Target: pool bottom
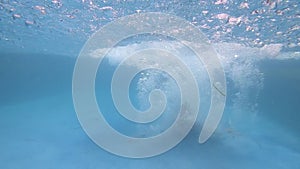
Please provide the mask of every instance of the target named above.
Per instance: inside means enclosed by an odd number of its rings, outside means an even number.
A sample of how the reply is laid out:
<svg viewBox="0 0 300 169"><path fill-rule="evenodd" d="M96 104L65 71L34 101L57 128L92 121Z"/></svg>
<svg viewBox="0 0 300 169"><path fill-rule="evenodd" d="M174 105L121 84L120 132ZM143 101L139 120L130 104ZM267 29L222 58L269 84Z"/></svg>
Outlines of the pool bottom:
<svg viewBox="0 0 300 169"><path fill-rule="evenodd" d="M234 123L229 127L225 125L226 117L222 120L221 124L212 138L208 140L205 144L197 144L199 129L193 128L189 135L179 144L171 150L161 155L150 158L142 159L129 159L116 156L105 151L92 142L84 132L77 119L73 106L71 94L68 92L37 99L4 106L0 107L0 158L0 168L12 169L19 168L29 168L34 169L43 168L47 169L90 168L125 168L131 169L139 168L144 169L149 168L184 168L191 169L195 168L226 169L236 169L240 168L249 169L257 168L290 169L296 169L300 164L300 150L298 146L299 137L291 132L287 131L279 125L273 123L265 118L257 116L254 121L250 122L247 116L239 122ZM226 109L225 114L235 114Z"/></svg>

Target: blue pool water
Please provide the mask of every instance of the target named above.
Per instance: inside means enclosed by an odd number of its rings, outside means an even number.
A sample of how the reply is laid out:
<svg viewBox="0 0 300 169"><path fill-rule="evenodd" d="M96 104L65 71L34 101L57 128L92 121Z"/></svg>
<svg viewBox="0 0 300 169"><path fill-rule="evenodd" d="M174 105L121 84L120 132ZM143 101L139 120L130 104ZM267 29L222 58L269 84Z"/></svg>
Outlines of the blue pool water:
<svg viewBox="0 0 300 169"><path fill-rule="evenodd" d="M84 169L105 168L109 169L122 168L134 169L167 168L251 169L273 168L278 169L298 169L300 165L300 47L300 4L298 0L269 0L253 2L224 0L208 1L96 1L88 0L16 1L1 0L0 6L0 168L7 169L32 168L61 169L73 168ZM225 72L227 89L225 110L221 122L211 138L203 144L198 144L198 138L210 105L210 88L208 76L202 63L195 63L191 54L183 50L188 66L197 74L196 78L199 84L200 99L200 113L195 124L183 141L169 151L154 157L137 159L126 158L114 155L102 149L91 140L84 131L77 118L73 103L72 92L72 80L75 63L81 49L90 36L106 24L126 15L145 12L161 12L181 17L192 23L205 34L217 53ZM137 109L144 110L150 106L147 98L151 90L158 88L166 92L168 102L165 114L157 121L149 126L132 124L119 115L113 104L109 86L112 75L121 58L138 48L146 48L151 45L156 47L163 46L181 50L175 41L154 36L146 36L139 39L132 39L114 47L99 69L95 81L95 89L98 103L108 121L115 129L124 134L136 137L148 137L160 133L171 125L175 118L173 112L177 109L180 95L175 80L165 73L153 70L147 70L138 74L132 82L129 91L130 100Z"/></svg>

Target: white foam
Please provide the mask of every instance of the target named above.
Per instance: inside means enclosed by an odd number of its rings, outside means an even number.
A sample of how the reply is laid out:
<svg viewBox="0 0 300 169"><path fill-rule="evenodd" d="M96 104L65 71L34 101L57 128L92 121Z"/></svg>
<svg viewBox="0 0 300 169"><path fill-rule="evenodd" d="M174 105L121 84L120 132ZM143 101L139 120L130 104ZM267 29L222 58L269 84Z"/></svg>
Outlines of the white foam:
<svg viewBox="0 0 300 169"><path fill-rule="evenodd" d="M266 59L277 60L296 59L300 59L300 52L282 52L283 44L271 44L260 47L251 47L236 43L215 43L213 46L218 54L220 60L228 79L234 83L232 85L237 92L232 96L228 96L233 100L234 105L239 108L243 107L256 108L252 106L256 105L255 101L259 94L259 92L263 87L263 83L264 77L258 66L258 62L262 61ZM119 64L122 59L133 54L137 51L150 48L154 48L166 50L177 56L181 56L196 76L197 81L200 82L208 79L203 79L203 70L197 71L201 69L205 69L201 63L197 63L190 55L192 54L187 51L187 47L176 41L147 41L145 42L132 44L125 46L119 46L112 48L107 57L110 64L115 65ZM160 81L157 75L151 73L144 77L148 79L146 84L142 77L138 84L139 96L141 96L149 92L147 85L154 86L161 82ZM99 49L90 54L94 57L98 56L106 49ZM167 86L170 92L177 87ZM141 102L141 107L148 104L144 102ZM162 85L170 85L167 81ZM130 66L136 66L138 65L127 65ZM143 66L142 64L138 66Z"/></svg>

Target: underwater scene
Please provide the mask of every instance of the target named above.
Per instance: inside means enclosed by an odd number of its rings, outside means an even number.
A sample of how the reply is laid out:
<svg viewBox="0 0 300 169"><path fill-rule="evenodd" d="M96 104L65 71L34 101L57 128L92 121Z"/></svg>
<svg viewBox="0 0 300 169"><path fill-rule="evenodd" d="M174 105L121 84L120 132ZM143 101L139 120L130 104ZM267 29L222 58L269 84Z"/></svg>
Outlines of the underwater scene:
<svg viewBox="0 0 300 169"><path fill-rule="evenodd" d="M96 169L100 168L109 169L241 169L300 169L300 0L294 0L162 0L45 0L41 1L17 0L0 0L0 169Z"/></svg>

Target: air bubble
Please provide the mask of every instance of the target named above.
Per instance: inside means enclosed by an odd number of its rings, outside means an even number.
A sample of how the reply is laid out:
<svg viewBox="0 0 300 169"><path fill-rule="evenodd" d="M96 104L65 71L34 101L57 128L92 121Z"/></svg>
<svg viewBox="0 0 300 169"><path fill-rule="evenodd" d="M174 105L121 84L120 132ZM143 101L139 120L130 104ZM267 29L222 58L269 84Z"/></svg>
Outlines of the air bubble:
<svg viewBox="0 0 300 169"><path fill-rule="evenodd" d="M14 14L13 17L13 19L16 19L21 18L21 15L17 14Z"/></svg>
<svg viewBox="0 0 300 169"><path fill-rule="evenodd" d="M33 25L34 23L34 21L26 20L25 23L26 26Z"/></svg>
<svg viewBox="0 0 300 169"><path fill-rule="evenodd" d="M244 9L245 8L249 9L249 4L245 2L242 2L239 7L239 8Z"/></svg>

